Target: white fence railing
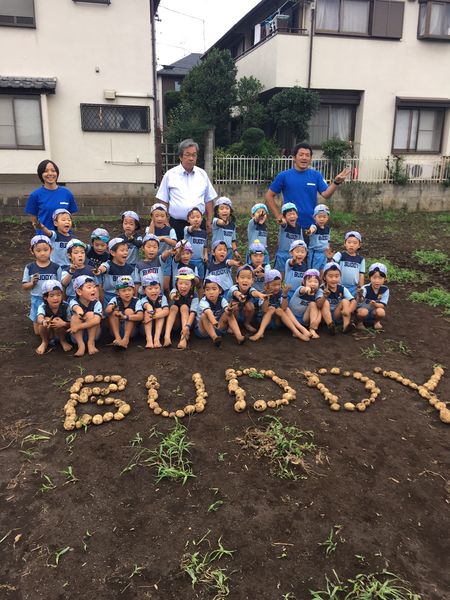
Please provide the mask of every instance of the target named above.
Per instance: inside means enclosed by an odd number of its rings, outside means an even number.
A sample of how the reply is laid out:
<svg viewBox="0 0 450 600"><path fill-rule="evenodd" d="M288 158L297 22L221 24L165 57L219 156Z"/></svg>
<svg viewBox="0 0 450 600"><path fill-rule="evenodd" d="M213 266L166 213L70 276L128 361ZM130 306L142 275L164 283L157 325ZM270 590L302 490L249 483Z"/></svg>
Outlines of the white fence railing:
<svg viewBox="0 0 450 600"><path fill-rule="evenodd" d="M273 180L278 172L291 168L292 164L292 157L275 157L271 158L232 156L214 156L214 182L218 184L264 184ZM337 173L345 167L349 167L351 172L348 181L356 181L370 183L392 183L395 178L395 164L396 160L393 156L384 158L354 158L342 160L338 165L334 165L331 160L324 158L313 159L312 168L319 170L327 181L331 181ZM445 180L450 180L450 157L441 157L437 159L432 159L408 157L398 163L397 176L406 175L407 183L441 183Z"/></svg>

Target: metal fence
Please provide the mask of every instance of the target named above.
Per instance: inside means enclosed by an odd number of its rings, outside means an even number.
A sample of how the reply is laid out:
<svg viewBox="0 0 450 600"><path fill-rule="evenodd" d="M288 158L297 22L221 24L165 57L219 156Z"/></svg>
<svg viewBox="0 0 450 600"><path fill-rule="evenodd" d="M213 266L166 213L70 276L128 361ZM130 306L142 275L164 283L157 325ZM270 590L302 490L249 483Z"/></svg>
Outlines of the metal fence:
<svg viewBox="0 0 450 600"><path fill-rule="evenodd" d="M216 155L214 159L214 183L219 184L265 184L273 180L277 173L290 168L292 164L292 157L275 157L271 158ZM323 158L313 159L311 166L321 172L327 181L331 181L337 173L345 167L350 167L350 175L347 181L356 181L370 183L392 183L395 178L396 157L389 156L384 158L353 158L343 160L336 164L329 159ZM404 175L407 183L441 183L445 180L450 180L450 157L441 157L437 159L416 158L412 157L400 161L397 165L397 175Z"/></svg>

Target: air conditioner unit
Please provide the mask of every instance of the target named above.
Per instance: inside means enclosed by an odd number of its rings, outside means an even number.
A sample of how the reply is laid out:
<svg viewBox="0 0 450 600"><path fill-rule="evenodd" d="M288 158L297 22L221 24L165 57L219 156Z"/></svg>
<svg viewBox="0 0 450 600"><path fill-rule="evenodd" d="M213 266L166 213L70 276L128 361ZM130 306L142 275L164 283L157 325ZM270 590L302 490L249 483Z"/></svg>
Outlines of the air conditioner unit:
<svg viewBox="0 0 450 600"><path fill-rule="evenodd" d="M432 164L414 164L408 163L406 166L409 178L413 180L416 179L432 179L433 175L434 168Z"/></svg>

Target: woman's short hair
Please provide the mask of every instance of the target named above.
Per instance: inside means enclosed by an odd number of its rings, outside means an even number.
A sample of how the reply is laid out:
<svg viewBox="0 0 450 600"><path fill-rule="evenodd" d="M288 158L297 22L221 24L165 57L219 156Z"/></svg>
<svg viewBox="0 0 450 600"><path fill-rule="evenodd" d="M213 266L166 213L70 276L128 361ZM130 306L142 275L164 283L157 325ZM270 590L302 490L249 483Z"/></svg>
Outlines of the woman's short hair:
<svg viewBox="0 0 450 600"><path fill-rule="evenodd" d="M37 170L37 174L42 183L44 183L44 181L42 176L46 168L49 163L52 164L57 174L57 179L59 176L59 169L57 165L51 160L47 159L42 161L38 164Z"/></svg>
<svg viewBox="0 0 450 600"><path fill-rule="evenodd" d="M196 148L196 152L200 151L199 150L199 145L192 139L188 138L180 142L178 149L178 155L181 157L186 149L193 146Z"/></svg>

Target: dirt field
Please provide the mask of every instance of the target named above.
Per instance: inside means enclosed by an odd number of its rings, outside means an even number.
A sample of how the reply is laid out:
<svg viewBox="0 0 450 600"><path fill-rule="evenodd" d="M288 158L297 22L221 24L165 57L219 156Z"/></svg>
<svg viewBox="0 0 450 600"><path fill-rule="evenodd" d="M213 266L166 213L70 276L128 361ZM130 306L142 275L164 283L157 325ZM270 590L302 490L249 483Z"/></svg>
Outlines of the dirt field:
<svg viewBox="0 0 450 600"><path fill-rule="evenodd" d="M419 384L428 379L436 362L449 367L449 323L439 309L407 300L412 290L423 290L438 283L450 291L450 272L419 264L410 255L417 249L449 251L450 225L446 217L387 213L383 218L372 215L350 222L344 218L333 228L338 235L357 226L364 239L363 254L374 259L386 256L394 265L416 269L429 278L420 284L390 284L392 299L384 333L365 332L331 338L323 331L319 340L308 344L297 342L282 332L271 333L261 343L238 346L228 338L218 350L205 341L194 340L186 353L173 349L145 350L139 341L122 354L102 345L99 355L77 359L58 349L39 358L34 351L37 343L25 314L26 297L21 290L20 281L31 233L28 225L0 223L2 276L0 341L3 361L0 439L1 524L0 529L0 597L9 600L213 599L215 593L199 583L194 589L180 565L184 554L214 549L219 541L234 554L214 563L228 572L231 600L311 599L311 590L325 590L326 576L343 580L387 569L409 581L409 588L425 600L450 599L449 548L449 426L440 422L438 413L414 391L372 372L373 366L397 370ZM251 409L236 415L223 377L226 367L273 369L297 390L297 400L279 410L265 412L305 431L312 431L321 458L304 480L283 480L270 473L269 463L235 441L251 426L264 426L266 419ZM157 440L147 436L152 425L165 434L175 422L155 415L147 408L145 381L153 372L161 383L161 404L170 410L186 405L193 395L192 372L201 371L209 397L205 412L183 420L191 443L192 478L184 485L164 480L156 484L154 468L139 466L121 474L139 447L155 448ZM63 429L63 409L71 382L81 374L106 374L119 373L129 380L125 391L115 395L131 403L132 411L124 420L78 431L74 440ZM334 366L360 371L374 378L382 394L364 413L331 412L319 392L306 386L299 370ZM352 379L323 375L323 381L344 401L365 398L362 384ZM274 384L244 377L239 381L253 397L278 398L280 392ZM450 375L448 371L435 391L442 400L450 399ZM94 224L82 223L76 232L84 239ZM326 554L325 542L333 529L336 546ZM193 546L208 532L209 542ZM26 439L31 433L48 439Z"/></svg>

